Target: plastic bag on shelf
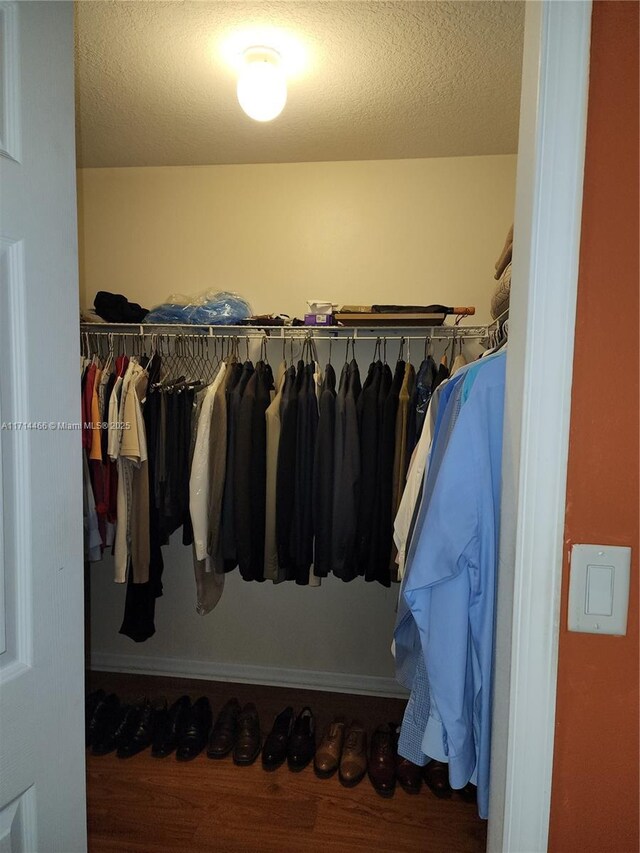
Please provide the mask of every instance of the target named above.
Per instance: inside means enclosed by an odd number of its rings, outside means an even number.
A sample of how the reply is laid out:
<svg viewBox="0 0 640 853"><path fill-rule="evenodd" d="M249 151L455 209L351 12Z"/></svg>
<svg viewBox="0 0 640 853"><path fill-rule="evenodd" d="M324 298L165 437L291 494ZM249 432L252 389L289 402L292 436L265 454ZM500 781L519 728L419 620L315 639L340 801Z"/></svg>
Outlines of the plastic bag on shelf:
<svg viewBox="0 0 640 853"><path fill-rule="evenodd" d="M224 291L220 292L207 291L197 297L190 313L192 323L206 325L237 325L251 316L252 312L250 304L238 294Z"/></svg>
<svg viewBox="0 0 640 853"><path fill-rule="evenodd" d="M195 297L185 296L181 294L171 294L164 303L153 308L145 318L145 323L166 324L230 325L237 325L252 315L251 305L238 294L229 292L217 292L208 290Z"/></svg>

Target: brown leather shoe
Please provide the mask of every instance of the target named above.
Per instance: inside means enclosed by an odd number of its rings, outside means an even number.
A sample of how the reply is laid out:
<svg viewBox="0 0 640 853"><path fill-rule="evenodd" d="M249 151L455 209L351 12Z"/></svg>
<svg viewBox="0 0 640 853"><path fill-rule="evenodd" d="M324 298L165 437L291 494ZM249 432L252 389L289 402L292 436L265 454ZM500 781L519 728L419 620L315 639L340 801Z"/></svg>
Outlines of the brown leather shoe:
<svg viewBox="0 0 640 853"><path fill-rule="evenodd" d="M236 765L252 765L260 752L261 746L261 737L259 717L254 703L247 703L238 718L238 735L233 750L233 760Z"/></svg>
<svg viewBox="0 0 640 853"><path fill-rule="evenodd" d="M342 751L346 725L346 721L344 717L336 717L328 727L314 757L314 771L319 778L328 778L332 776L338 768Z"/></svg>
<svg viewBox="0 0 640 853"><path fill-rule="evenodd" d="M448 764L436 760L432 760L423 769L425 783L438 798L450 798L452 795L452 790L449 783L449 779Z"/></svg>
<svg viewBox="0 0 640 853"><path fill-rule="evenodd" d="M391 723L377 727L372 737L368 768L368 772L371 783L378 794L384 797L390 797L394 794L396 779L397 749L397 724Z"/></svg>
<svg viewBox="0 0 640 853"><path fill-rule="evenodd" d="M234 697L226 703L221 710L212 729L207 750L207 757L217 759L224 758L233 750L238 734L238 722L241 710L238 700Z"/></svg>
<svg viewBox="0 0 640 853"><path fill-rule="evenodd" d="M352 787L358 784L364 777L367 767L367 737L363 724L357 721L353 721L346 734L339 770L339 781L346 787Z"/></svg>
<svg viewBox="0 0 640 853"><path fill-rule="evenodd" d="M412 794L417 794L420 790L422 782L422 768L409 760L398 756L398 761L396 769L396 777L398 782L405 792Z"/></svg>

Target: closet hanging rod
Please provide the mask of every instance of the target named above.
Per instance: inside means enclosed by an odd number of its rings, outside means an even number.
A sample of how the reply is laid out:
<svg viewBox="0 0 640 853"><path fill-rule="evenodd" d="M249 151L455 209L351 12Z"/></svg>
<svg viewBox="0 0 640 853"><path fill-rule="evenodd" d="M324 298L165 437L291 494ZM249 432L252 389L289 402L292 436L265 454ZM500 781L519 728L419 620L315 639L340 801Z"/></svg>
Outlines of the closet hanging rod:
<svg viewBox="0 0 640 853"><path fill-rule="evenodd" d="M181 337L210 338L232 336L256 340L267 338L277 340L289 338L303 339L310 336L315 340L332 340L350 338L356 340L369 340L374 341L384 338L388 340L423 340L428 337L434 340L448 340L452 338L479 339L487 338L495 324L480 326L422 326L374 327L323 327L297 326L265 327L231 326L206 326L183 324L134 324L80 323L80 333L106 336L114 334L122 336L149 337L156 335L173 338Z"/></svg>

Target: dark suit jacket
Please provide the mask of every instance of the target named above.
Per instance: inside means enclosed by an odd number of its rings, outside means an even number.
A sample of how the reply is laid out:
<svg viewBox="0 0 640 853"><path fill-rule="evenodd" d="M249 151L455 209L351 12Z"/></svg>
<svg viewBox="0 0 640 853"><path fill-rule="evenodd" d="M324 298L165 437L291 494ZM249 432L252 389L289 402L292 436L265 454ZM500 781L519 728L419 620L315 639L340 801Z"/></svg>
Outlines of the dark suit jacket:
<svg viewBox="0 0 640 853"><path fill-rule="evenodd" d="M298 376L301 380L300 367L298 371L292 366L287 371L283 390L281 414L281 429L278 456L276 486L276 533L279 567L286 571L289 580L292 563L290 548L290 539L294 500L294 483L296 459L296 447L298 404Z"/></svg>
<svg viewBox="0 0 640 853"><path fill-rule="evenodd" d="M359 370L356 360L352 360L342 372L339 391L336 400L336 427L335 452L332 559L334 575L348 582L357 576L357 528L360 494L361 464L358 408L362 392Z"/></svg>
<svg viewBox="0 0 640 853"><path fill-rule="evenodd" d="M253 364L248 360L243 366L237 384L230 392L227 401L227 448L225 485L223 497L222 518L222 546L225 565L225 571L232 571L237 565L237 546L235 524L235 476L237 428L239 419L240 405L246 386L254 371Z"/></svg>
<svg viewBox="0 0 640 853"><path fill-rule="evenodd" d="M336 375L333 367L328 363L325 370L325 374L320 393L318 426L315 451L313 483L313 514L315 541L314 571L317 576L327 576L332 567L332 543L334 468L335 463L334 454L336 423Z"/></svg>

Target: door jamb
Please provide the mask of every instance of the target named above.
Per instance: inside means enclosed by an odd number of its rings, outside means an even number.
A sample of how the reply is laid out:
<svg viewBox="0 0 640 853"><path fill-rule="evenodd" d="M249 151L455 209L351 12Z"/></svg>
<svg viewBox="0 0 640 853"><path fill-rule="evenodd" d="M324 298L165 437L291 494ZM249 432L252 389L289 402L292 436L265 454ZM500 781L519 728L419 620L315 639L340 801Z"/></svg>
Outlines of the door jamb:
<svg viewBox="0 0 640 853"><path fill-rule="evenodd" d="M591 0L564 1L527 2L516 197L513 267L506 391L493 719L490 811L487 850L493 853L541 853L547 849L551 800L564 525L579 252L580 240L589 71Z"/></svg>

